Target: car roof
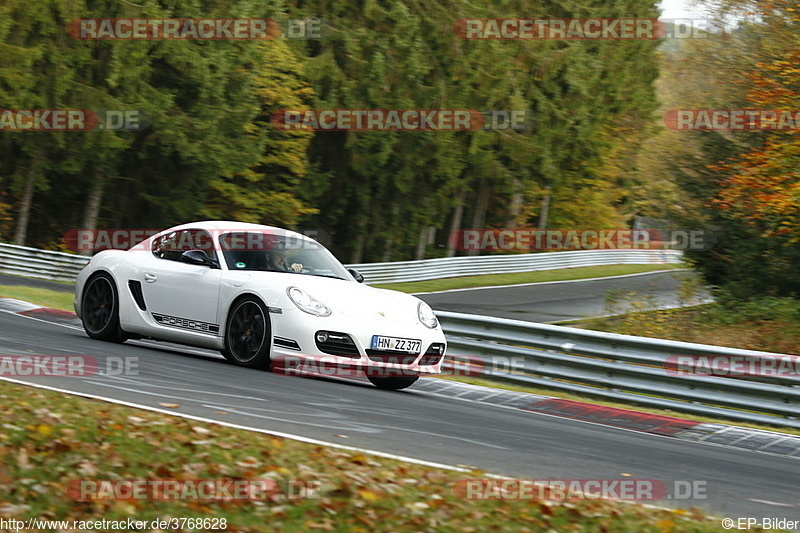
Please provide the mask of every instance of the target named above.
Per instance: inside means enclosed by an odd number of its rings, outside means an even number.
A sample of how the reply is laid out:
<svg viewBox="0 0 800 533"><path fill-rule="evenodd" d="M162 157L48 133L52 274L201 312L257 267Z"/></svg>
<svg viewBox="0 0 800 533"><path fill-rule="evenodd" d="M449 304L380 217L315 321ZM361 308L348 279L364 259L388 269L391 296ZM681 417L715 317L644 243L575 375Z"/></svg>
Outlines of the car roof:
<svg viewBox="0 0 800 533"><path fill-rule="evenodd" d="M272 226L234 221L214 220L206 220L187 223L165 229L161 233L186 229L199 229L208 230L215 233L228 232L241 232L254 231L275 233L279 235L284 235L305 240L314 241L313 239L297 232L283 228Z"/></svg>

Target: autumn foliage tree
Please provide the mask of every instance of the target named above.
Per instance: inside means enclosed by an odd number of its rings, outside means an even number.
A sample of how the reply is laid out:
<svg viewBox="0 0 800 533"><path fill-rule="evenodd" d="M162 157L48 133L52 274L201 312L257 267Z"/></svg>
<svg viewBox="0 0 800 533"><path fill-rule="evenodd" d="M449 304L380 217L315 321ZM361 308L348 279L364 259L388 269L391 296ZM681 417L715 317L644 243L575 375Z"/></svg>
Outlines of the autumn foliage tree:
<svg viewBox="0 0 800 533"><path fill-rule="evenodd" d="M800 129L769 132L762 146L743 154L739 160L720 167L730 173L723 181L716 203L718 207L744 219L759 229L764 236L789 237L787 244L800 242ZM789 111L794 118L800 107L800 45L783 56L766 63L759 63L749 77L754 86L748 95L755 108ZM795 19L800 22L800 15Z"/></svg>
<svg viewBox="0 0 800 533"><path fill-rule="evenodd" d="M719 89L705 95L714 107L783 112L792 119L785 129L774 128L733 132L693 132L686 139L694 147L698 163L688 179L676 175L684 193L699 205L704 223L718 235L717 245L711 251L691 254L710 282L737 298L750 298L768 295L800 295L800 185L800 125L793 122L800 108L800 11L794 0L724 0L713 5L722 11L737 15L738 25L734 29L712 34L702 46L691 48L690 59L704 59ZM678 80L686 85L692 80Z"/></svg>

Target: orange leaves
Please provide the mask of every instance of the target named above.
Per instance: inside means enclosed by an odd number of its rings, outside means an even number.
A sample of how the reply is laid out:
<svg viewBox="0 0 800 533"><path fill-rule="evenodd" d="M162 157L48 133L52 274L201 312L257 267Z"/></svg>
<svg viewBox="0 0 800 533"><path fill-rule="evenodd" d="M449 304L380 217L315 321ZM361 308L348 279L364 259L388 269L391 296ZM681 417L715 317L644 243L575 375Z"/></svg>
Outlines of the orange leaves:
<svg viewBox="0 0 800 533"><path fill-rule="evenodd" d="M772 143L763 150L745 154L740 161L725 166L727 171L715 202L717 207L749 220L761 223L766 235L793 233L800 236L800 169L800 155L792 152L800 151L800 137L795 137L781 143Z"/></svg>
<svg viewBox="0 0 800 533"><path fill-rule="evenodd" d="M713 203L718 209L729 211L731 216L742 218L759 227L765 236L790 235L793 241L800 238L800 128L788 131L763 133L764 141L762 145L742 154L737 160L708 167L722 174L719 192ZM759 13L765 25L764 29L763 60L754 62L753 67L745 76L749 86L747 97L751 105L756 108L790 111L794 117L800 110L800 86L796 83L800 73L800 41L786 20L786 13L795 11L796 2L792 0L777 0L761 4Z"/></svg>
<svg viewBox="0 0 800 533"><path fill-rule="evenodd" d="M361 488L356 489L356 494L361 498L367 501L374 501L379 499L379 495L375 492L369 489L364 487L359 487Z"/></svg>
<svg viewBox="0 0 800 533"><path fill-rule="evenodd" d="M748 73L747 77L754 86L748 94L749 100L758 105L775 108L797 109L800 102L800 93L797 89L796 81L800 71L800 49L789 50L786 56L774 60L768 63L756 63L754 70Z"/></svg>

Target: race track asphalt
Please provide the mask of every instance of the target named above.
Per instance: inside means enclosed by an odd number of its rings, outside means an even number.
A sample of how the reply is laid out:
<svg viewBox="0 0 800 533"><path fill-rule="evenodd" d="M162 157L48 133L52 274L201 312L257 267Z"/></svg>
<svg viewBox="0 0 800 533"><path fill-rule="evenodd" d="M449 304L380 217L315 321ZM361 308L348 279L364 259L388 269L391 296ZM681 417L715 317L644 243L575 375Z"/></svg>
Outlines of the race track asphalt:
<svg viewBox="0 0 800 533"><path fill-rule="evenodd" d="M583 280L473 289L462 289L450 291L417 294L420 298L429 303L434 310L440 310L536 322L556 322L623 313L637 301L656 308L676 307L684 303L701 303L709 301L709 293L700 289L690 302L681 302L680 295L681 284L688 278L695 277L690 271L670 271ZM606 305L607 296L619 298L629 294L631 300L610 312Z"/></svg>

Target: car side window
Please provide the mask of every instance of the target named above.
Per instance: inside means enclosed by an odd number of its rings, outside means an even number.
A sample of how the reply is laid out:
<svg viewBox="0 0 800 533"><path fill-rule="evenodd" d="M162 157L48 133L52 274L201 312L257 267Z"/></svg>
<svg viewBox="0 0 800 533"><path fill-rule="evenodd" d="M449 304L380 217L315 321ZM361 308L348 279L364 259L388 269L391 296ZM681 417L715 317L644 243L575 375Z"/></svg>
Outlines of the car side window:
<svg viewBox="0 0 800 533"><path fill-rule="evenodd" d="M195 229L188 229L171 232L160 236L153 240L152 252L155 257L167 260L180 262L183 252L197 249L205 251L208 256L212 259L216 259L216 254L214 248L212 237L207 231Z"/></svg>

